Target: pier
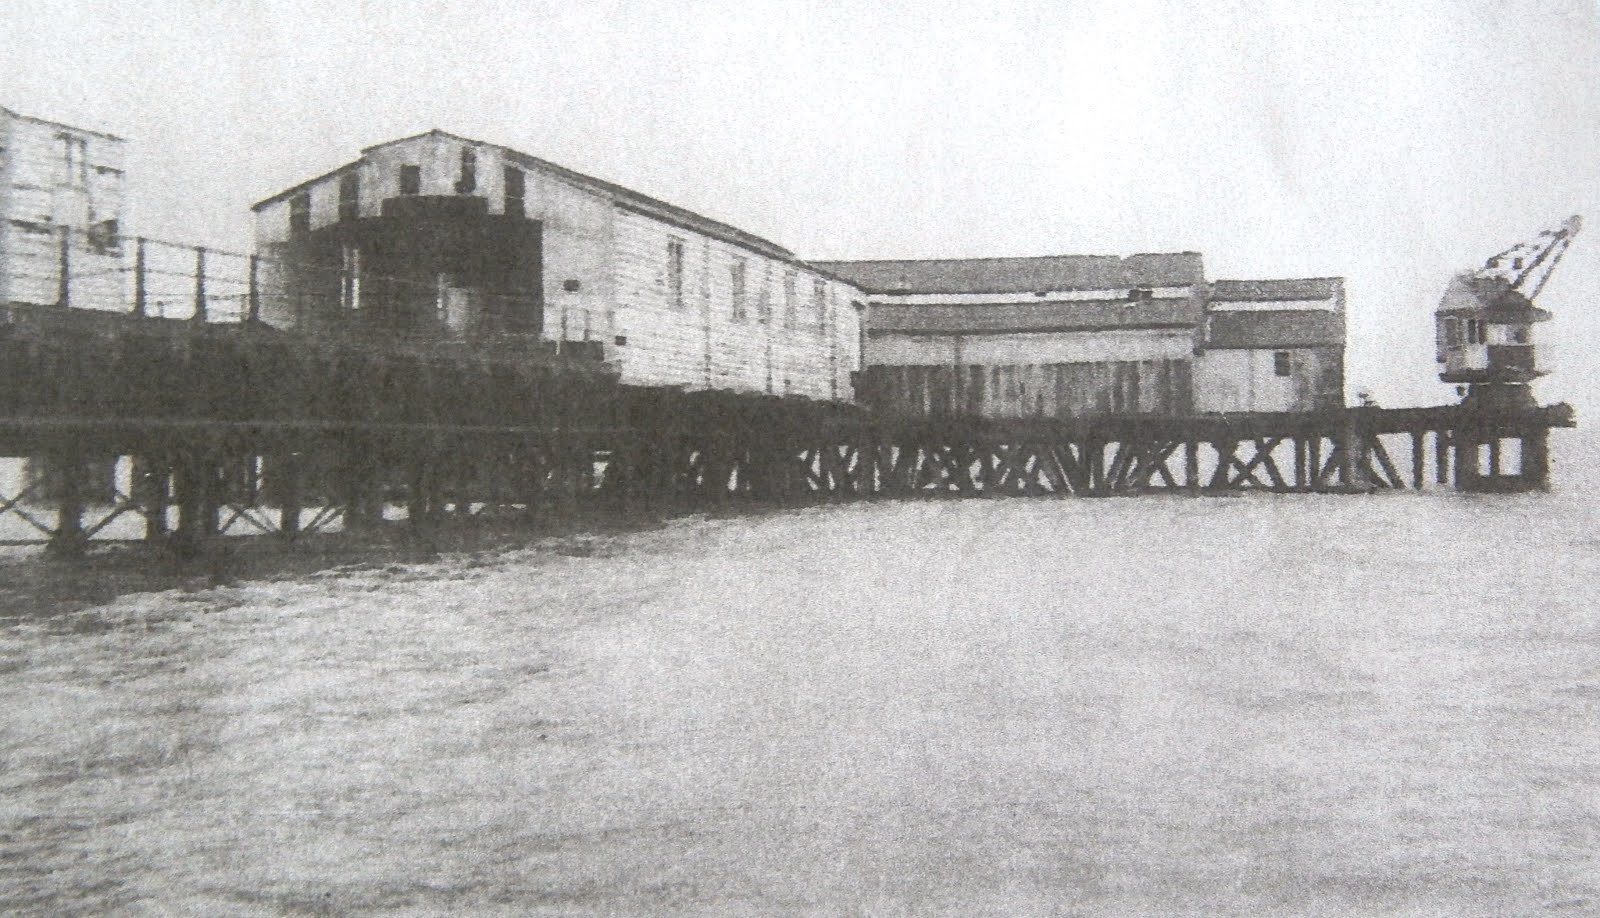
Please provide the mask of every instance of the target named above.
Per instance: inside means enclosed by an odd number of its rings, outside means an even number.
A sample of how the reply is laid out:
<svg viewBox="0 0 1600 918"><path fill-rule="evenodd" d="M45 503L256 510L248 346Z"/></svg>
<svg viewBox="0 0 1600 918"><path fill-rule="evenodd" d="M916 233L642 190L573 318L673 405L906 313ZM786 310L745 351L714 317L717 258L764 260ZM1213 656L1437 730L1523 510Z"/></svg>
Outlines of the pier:
<svg viewBox="0 0 1600 918"><path fill-rule="evenodd" d="M857 406L794 398L621 385L603 363L535 340L479 344L298 336L247 321L177 320L46 307L11 307L0 311L0 456L28 460L30 475L0 494L0 516L27 525L19 541L74 555L128 514L142 521L137 538L185 553L200 553L209 537L254 533L291 541L337 522L348 530L401 520L422 528L448 516L527 514L603 501L664 501L691 507L733 501L780 502L919 497L1045 497L1317 492L1344 494L1434 488L1479 491L1537 490L1550 486L1549 431L1576 424L1569 406L1358 407L1299 413L1182 416L1112 415L1065 419L895 418Z"/></svg>

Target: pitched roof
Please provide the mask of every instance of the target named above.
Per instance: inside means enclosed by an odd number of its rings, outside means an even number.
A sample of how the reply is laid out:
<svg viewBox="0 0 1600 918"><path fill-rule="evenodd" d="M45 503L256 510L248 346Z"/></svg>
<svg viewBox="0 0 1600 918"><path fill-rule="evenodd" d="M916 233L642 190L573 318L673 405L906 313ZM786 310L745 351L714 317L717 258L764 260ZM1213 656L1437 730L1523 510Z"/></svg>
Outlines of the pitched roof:
<svg viewBox="0 0 1600 918"><path fill-rule="evenodd" d="M1195 300L1184 298L1131 303L1125 300L1059 303L960 305L918 305L876 304L867 313L868 334L956 334L965 335L1134 329L1193 329L1201 318L1200 307Z"/></svg>
<svg viewBox="0 0 1600 918"><path fill-rule="evenodd" d="M1276 310L1266 311L1217 312L1208 317L1205 346L1214 349L1240 349L1307 347L1343 347L1345 343L1345 322L1343 313L1313 310Z"/></svg>
<svg viewBox="0 0 1600 918"><path fill-rule="evenodd" d="M1202 257L1196 252L1118 256L1076 255L958 259L855 261L825 261L812 264L874 293L966 294L1119 289L1139 287L1184 286L1203 282Z"/></svg>
<svg viewBox="0 0 1600 918"><path fill-rule="evenodd" d="M1338 296L1342 290L1343 278L1306 278L1302 279L1233 280L1219 280L1211 282L1209 299L1216 301L1263 301L1326 300Z"/></svg>
<svg viewBox="0 0 1600 918"><path fill-rule="evenodd" d="M105 132L76 126L61 122L20 113L0 106L0 112L14 118L66 129L79 133L92 135L120 142L126 142L126 138Z"/></svg>
<svg viewBox="0 0 1600 918"><path fill-rule="evenodd" d="M362 148L363 158L379 149L428 137L440 137L475 146L496 148L502 152L508 161L555 176L583 188L609 196L618 204L652 217L716 238L735 243L781 260L793 261L797 258L792 252L768 240L726 224L605 180L581 173L540 158L500 145L490 143L435 129L419 134L411 135ZM274 194L254 204L251 210L257 210L293 195L357 165L359 161L353 161L321 175Z"/></svg>

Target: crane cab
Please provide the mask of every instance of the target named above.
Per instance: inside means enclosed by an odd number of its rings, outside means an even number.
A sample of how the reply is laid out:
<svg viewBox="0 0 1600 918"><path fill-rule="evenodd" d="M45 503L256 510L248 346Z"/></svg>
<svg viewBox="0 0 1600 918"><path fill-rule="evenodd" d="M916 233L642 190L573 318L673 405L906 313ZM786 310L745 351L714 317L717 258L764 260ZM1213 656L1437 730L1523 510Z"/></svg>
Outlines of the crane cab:
<svg viewBox="0 0 1600 918"><path fill-rule="evenodd" d="M1441 381L1456 384L1525 384L1544 374L1537 364L1533 325L1550 319L1551 313L1535 306L1504 279L1463 274L1453 280L1436 312L1437 354Z"/></svg>
<svg viewBox="0 0 1600 918"><path fill-rule="evenodd" d="M1545 373L1539 368L1534 341L1534 324L1548 320L1552 314L1532 304L1582 225L1577 215L1557 227L1488 259L1481 269L1459 273L1451 282L1435 313L1437 352L1443 382L1468 386L1467 403L1487 409L1526 409L1535 405L1529 383Z"/></svg>

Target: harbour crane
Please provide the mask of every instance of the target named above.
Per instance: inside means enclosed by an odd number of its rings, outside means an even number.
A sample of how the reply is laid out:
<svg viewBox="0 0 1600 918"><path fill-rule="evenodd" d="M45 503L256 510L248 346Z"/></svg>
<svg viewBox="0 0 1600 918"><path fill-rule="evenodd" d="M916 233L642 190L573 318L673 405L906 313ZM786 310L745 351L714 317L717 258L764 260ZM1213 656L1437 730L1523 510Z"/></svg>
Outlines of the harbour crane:
<svg viewBox="0 0 1600 918"><path fill-rule="evenodd" d="M1436 311L1437 359L1442 366L1439 378L1445 382L1469 387L1464 402L1488 410L1518 410L1535 405L1528 383L1544 373L1537 363L1532 324L1550 319L1550 313L1533 305L1581 227L1581 218L1574 215L1556 228L1549 229L1488 259L1480 268L1459 273L1452 279Z"/></svg>

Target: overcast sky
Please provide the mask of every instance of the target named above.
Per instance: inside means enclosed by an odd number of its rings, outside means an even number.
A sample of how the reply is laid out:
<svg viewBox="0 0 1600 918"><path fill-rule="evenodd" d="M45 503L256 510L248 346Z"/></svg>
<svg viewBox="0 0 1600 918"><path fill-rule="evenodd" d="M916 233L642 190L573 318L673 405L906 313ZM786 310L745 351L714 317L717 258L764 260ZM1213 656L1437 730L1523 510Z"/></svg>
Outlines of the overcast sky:
<svg viewBox="0 0 1600 918"><path fill-rule="evenodd" d="M251 202L354 158L361 147L433 127L521 149L733 223L814 259L1202 251L1210 278L1344 275L1350 307L1349 391L1370 388L1385 405L1438 403L1454 397L1436 378L1431 314L1449 276L1576 212L1592 221L1539 301L1557 315L1544 329L1556 373L1538 385L1542 397L1600 406L1600 315L1600 32L1594 0L1317 2L761 3L306 2L79 2L8 0L0 5L0 106L130 137L130 232L248 250Z"/></svg>

